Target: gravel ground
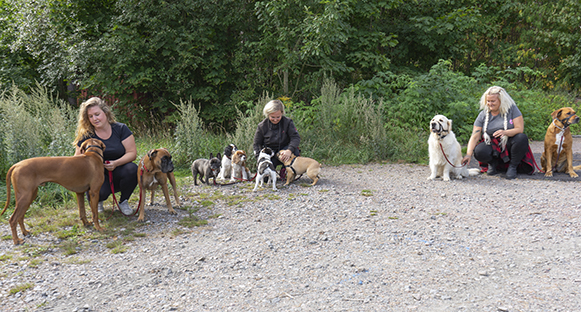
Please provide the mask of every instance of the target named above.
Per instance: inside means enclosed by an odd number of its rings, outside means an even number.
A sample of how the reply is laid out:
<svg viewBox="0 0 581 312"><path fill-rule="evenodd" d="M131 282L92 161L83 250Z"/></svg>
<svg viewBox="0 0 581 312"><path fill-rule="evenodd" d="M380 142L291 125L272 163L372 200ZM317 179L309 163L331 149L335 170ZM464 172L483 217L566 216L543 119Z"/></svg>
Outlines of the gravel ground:
<svg viewBox="0 0 581 312"><path fill-rule="evenodd" d="M127 252L113 255L101 240L87 242L78 254L68 257L57 251L47 252L38 268L16 259L1 262L0 311L13 311L327 311L581 311L581 242L579 180L570 181L561 174L552 179L520 177L509 181L500 176L489 177L485 175L447 182L426 180L429 175L428 166L403 164L371 164L350 166L324 167L317 187L305 187L306 177L273 193L268 187L252 193L253 183L243 183L224 187L188 186L182 194L195 192L248 198L237 205L227 205L218 200L213 208L199 210L200 217L221 213L219 218L210 218L207 226L193 229L183 228L183 234L172 235L179 219L189 214L180 209L177 216L170 216L164 206L147 207L148 224L138 229L148 235L129 243ZM32 244L40 245L56 240L47 233L25 238ZM11 240L0 241L0 256L14 250ZM27 282L33 285L30 289L11 295L7 291ZM2 224L0 235L10 234L9 225ZM186 196L195 207L200 205Z"/></svg>

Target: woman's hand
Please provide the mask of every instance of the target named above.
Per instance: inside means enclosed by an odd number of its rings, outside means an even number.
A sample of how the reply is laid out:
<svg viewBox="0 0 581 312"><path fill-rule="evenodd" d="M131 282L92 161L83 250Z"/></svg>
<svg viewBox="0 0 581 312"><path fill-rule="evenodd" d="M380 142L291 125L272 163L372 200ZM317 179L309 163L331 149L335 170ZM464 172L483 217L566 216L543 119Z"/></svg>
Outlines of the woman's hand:
<svg viewBox="0 0 581 312"><path fill-rule="evenodd" d="M507 135L507 131L509 130L505 130L501 129L502 130L498 130L493 133L493 136L497 138L501 139L502 137Z"/></svg>
<svg viewBox="0 0 581 312"><path fill-rule="evenodd" d="M280 156L279 159L283 162L285 162L289 160L292 152L289 150L285 150L280 152Z"/></svg>
<svg viewBox="0 0 581 312"><path fill-rule="evenodd" d="M105 169L109 170L107 171L112 171L117 167L115 163L117 162L113 161L105 161L104 164Z"/></svg>
<svg viewBox="0 0 581 312"><path fill-rule="evenodd" d="M466 165L465 166L469 165L469 164L471 160L472 156L468 155L467 155L463 157L462 161L462 165Z"/></svg>

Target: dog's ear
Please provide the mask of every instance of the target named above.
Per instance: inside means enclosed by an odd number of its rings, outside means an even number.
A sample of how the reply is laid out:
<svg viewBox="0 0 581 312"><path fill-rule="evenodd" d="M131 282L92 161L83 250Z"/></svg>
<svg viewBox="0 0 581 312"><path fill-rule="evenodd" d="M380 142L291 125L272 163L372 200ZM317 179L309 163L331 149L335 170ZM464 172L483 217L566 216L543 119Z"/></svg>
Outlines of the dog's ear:
<svg viewBox="0 0 581 312"><path fill-rule="evenodd" d="M559 110L555 110L551 115L553 118L554 119L559 118L561 114L562 110L563 109L557 109Z"/></svg>
<svg viewBox="0 0 581 312"><path fill-rule="evenodd" d="M219 152L216 156L216 158L221 159L222 158L220 153Z"/></svg>
<svg viewBox="0 0 581 312"><path fill-rule="evenodd" d="M452 127L452 120L450 120L452 119L448 120L448 131L451 131Z"/></svg>
<svg viewBox="0 0 581 312"><path fill-rule="evenodd" d="M213 157L213 153L210 153L210 158L208 159L212 159Z"/></svg>
<svg viewBox="0 0 581 312"><path fill-rule="evenodd" d="M147 154L149 158L150 159L155 158L158 152L157 150L153 149L147 152L149 153Z"/></svg>

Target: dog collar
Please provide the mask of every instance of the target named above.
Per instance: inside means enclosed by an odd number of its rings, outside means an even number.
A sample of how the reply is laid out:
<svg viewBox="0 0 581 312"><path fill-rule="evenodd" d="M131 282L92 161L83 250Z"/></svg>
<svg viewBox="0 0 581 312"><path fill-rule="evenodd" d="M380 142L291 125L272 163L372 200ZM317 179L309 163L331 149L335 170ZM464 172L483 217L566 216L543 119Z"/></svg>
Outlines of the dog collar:
<svg viewBox="0 0 581 312"><path fill-rule="evenodd" d="M285 167L290 168L293 172L296 177L296 173L297 174L295 169L291 166L293 165L295 160L296 160L296 157L292 159L290 164L289 165L285 165Z"/></svg>
<svg viewBox="0 0 581 312"><path fill-rule="evenodd" d="M553 123L554 126L562 131L562 132L565 131L566 128L568 128L568 124L566 127L562 120L560 120L556 118L555 118L552 123ZM564 126L564 128L560 127L559 126L555 124L555 120L559 120ZM565 118L564 120L566 120Z"/></svg>
<svg viewBox="0 0 581 312"><path fill-rule="evenodd" d="M89 151L89 148L95 148L93 147L99 148L102 152L103 150L103 148L101 146L97 145L87 145L87 150L84 152ZM104 156L101 154L94 152L94 153L98 155L104 160Z"/></svg>

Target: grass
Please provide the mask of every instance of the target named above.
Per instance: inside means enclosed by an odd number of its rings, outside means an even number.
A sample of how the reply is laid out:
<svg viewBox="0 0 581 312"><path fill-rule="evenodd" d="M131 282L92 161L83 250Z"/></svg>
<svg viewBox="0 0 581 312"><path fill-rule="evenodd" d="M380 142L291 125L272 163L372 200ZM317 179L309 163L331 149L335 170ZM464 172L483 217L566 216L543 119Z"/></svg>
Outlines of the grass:
<svg viewBox="0 0 581 312"><path fill-rule="evenodd" d="M14 287L9 290L9 294L12 295L16 294L17 293L22 292L33 287L34 285L30 283L24 283L26 284L21 284Z"/></svg>

